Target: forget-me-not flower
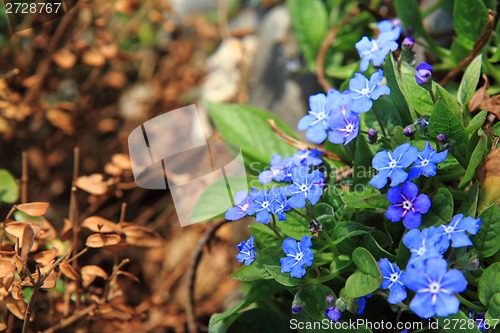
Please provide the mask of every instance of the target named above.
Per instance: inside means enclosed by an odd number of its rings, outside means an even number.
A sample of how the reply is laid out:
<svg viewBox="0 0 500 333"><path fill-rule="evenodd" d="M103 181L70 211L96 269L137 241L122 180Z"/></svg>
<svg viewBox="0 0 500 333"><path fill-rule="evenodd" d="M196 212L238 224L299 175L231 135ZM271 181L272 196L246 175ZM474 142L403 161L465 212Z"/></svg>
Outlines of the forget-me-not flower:
<svg viewBox="0 0 500 333"><path fill-rule="evenodd" d="M312 205L316 204L322 194L322 189L324 177L322 173L318 170L314 170L310 173L307 167L300 166L294 168L292 171L292 184L287 187L287 194L292 196L288 200L288 204L293 208L301 208L305 207L306 199L308 199Z"/></svg>
<svg viewBox="0 0 500 333"><path fill-rule="evenodd" d="M408 180L411 180L417 178L421 175L428 177L435 176L437 167L435 165L445 161L447 157L448 152L445 150L441 152L436 152L430 144L428 141L423 151L419 152L417 158L411 168L408 174Z"/></svg>
<svg viewBox="0 0 500 333"><path fill-rule="evenodd" d="M259 190L253 189L250 195L252 202L247 212L248 215L256 214L256 221L267 225L270 221L272 211L271 210L273 202L272 196L265 190Z"/></svg>
<svg viewBox="0 0 500 333"><path fill-rule="evenodd" d="M334 90L329 90L327 95L320 93L309 97L309 101L310 109L309 114L305 116L298 122L297 127L300 131L306 130L306 138L310 141L317 144L322 143L326 138L329 125L331 110L334 97L333 96Z"/></svg>
<svg viewBox="0 0 500 333"><path fill-rule="evenodd" d="M480 228L482 223L481 218L475 219L470 216L464 218L464 214L458 214L453 217L449 225L441 225L440 227L443 231L446 238L452 242L451 246L455 248L467 246L472 246L473 244L469 237L467 236L467 232L471 234L477 234Z"/></svg>
<svg viewBox="0 0 500 333"><path fill-rule="evenodd" d="M252 202L246 191L238 191L234 198L235 207L231 207L225 214L225 218L232 221L240 219L247 215L250 206Z"/></svg>
<svg viewBox="0 0 500 333"><path fill-rule="evenodd" d="M399 269L397 265L392 263L386 258L382 258L378 263L381 272L383 277L383 281L381 285L381 289L389 289L389 295L388 300L390 304L396 304L403 301L407 296L406 288L401 280L405 273Z"/></svg>
<svg viewBox="0 0 500 333"><path fill-rule="evenodd" d="M359 54L362 59L360 65L360 71L365 72L368 68L370 60L374 66L381 66L389 52L392 52L398 49L398 43L396 42L399 38L402 30L401 26L394 27L391 21L386 20L379 23L378 27L381 32L377 39L371 39L364 35L361 40L356 43L355 46Z"/></svg>
<svg viewBox="0 0 500 333"><path fill-rule="evenodd" d="M442 258L442 254L449 248L449 242L439 229L432 226L428 228L426 228L421 231L417 229L413 229L404 235L403 240L403 244L411 251L411 256L407 267L420 267L429 259Z"/></svg>
<svg viewBox="0 0 500 333"><path fill-rule="evenodd" d="M277 215L279 220L286 220L285 212L292 208L289 206L285 191L285 188L274 188L270 189L269 193L269 197L270 197L272 201L271 208L272 213Z"/></svg>
<svg viewBox="0 0 500 333"><path fill-rule="evenodd" d="M311 248L312 244L311 237L304 235L299 243L294 238L288 238L283 241L282 247L286 257L280 259L281 269L281 273L290 272L290 276L296 278L300 278L304 276L306 272L305 266L311 266L314 258L314 253Z"/></svg>
<svg viewBox="0 0 500 333"><path fill-rule="evenodd" d="M386 211L386 217L393 222L398 222L403 218L403 223L406 228L411 229L417 228L421 225L422 215L420 214L425 214L429 211L431 204L429 197L425 194L418 195L418 186L410 181L405 181L401 187L394 187L389 189L387 193L387 198L391 204Z"/></svg>
<svg viewBox="0 0 500 333"><path fill-rule="evenodd" d="M333 307L327 307L325 311L325 316L326 316L333 322L337 322L341 319L342 315L342 314L337 308Z"/></svg>
<svg viewBox="0 0 500 333"><path fill-rule="evenodd" d="M448 270L448 264L446 260L442 259L429 259L422 268L408 270L406 275L402 278L404 285L417 293L410 304L410 309L422 318L430 318L436 314L441 317L445 317L459 312L460 301L452 294L462 292L467 288L467 281L462 272L456 269Z"/></svg>
<svg viewBox="0 0 500 333"><path fill-rule="evenodd" d="M372 161L373 167L380 172L369 181L369 184L379 189L383 188L386 184L388 178L392 180L390 186L396 186L405 181L408 175L404 169L406 168L416 160L418 153L418 149L409 143L406 143L399 146L391 153L386 151L378 152L374 157Z"/></svg>
<svg viewBox="0 0 500 333"><path fill-rule="evenodd" d="M249 265L253 262L255 258L254 242L254 238L252 235L246 242L242 241L237 246L237 250L238 248L239 252L236 256L237 261L240 262L244 262L245 265Z"/></svg>
<svg viewBox="0 0 500 333"><path fill-rule="evenodd" d="M343 112L334 112L331 117L330 126L331 130L328 135L328 140L333 143L338 144L342 143L346 145L350 142L357 137L359 131L360 121L358 114L347 109Z"/></svg>
<svg viewBox="0 0 500 333"><path fill-rule="evenodd" d="M289 181L290 168L296 165L293 159L289 157L284 158L278 154L274 154L271 159L270 166L270 170L265 170L260 173L258 177L259 180L262 184L266 184L272 181L272 180L280 182L283 181Z"/></svg>
<svg viewBox="0 0 500 333"><path fill-rule="evenodd" d="M319 151L319 150L315 148L312 150L307 149L298 151L297 153L293 155L294 161L295 161L295 165L312 166L317 166L321 164L322 164L322 160L320 156L318 156L323 154L323 152Z"/></svg>
<svg viewBox="0 0 500 333"><path fill-rule="evenodd" d="M421 62L416 68L416 71L415 76L417 84L422 85L426 84L431 77L433 72L433 69L431 65L425 62Z"/></svg>
<svg viewBox="0 0 500 333"><path fill-rule="evenodd" d="M359 113L367 112L373 107L373 100L377 100L381 96L390 94L390 89L388 86L379 84L383 80L384 73L381 69L371 75L369 80L363 75L359 73L355 73L354 77L349 82L350 95L352 99L352 111Z"/></svg>

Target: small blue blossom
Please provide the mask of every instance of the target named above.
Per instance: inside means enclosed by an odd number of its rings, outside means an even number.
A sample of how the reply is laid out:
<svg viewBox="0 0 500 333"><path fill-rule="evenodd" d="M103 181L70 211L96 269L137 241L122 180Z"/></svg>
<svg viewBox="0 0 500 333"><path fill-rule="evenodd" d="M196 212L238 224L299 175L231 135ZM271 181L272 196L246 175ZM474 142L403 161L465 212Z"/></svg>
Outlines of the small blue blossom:
<svg viewBox="0 0 500 333"><path fill-rule="evenodd" d="M403 223L406 228L411 229L417 228L421 225L422 215L420 214L425 214L429 211L431 204L429 197L425 194L418 195L418 186L410 181L405 181L401 187L394 187L389 189L387 193L387 198L391 204L386 211L386 217L393 222L398 222L403 218Z"/></svg>
<svg viewBox="0 0 500 333"><path fill-rule="evenodd" d="M399 269L399 267L395 264L390 263L387 258L382 258L378 263L381 272L384 279L381 286L382 289L389 289L389 295L388 300L390 304L396 304L406 299L407 295L405 285L401 281L402 277L404 277L405 273Z"/></svg>
<svg viewBox="0 0 500 333"><path fill-rule="evenodd" d="M309 101L310 109L309 114L305 116L298 122L297 126L298 130L302 131L307 129L306 134L306 138L310 141L317 144L321 143L326 139L329 126L330 116L332 105L334 102L334 90L330 90L327 95L320 93L309 97Z"/></svg>
<svg viewBox="0 0 500 333"><path fill-rule="evenodd" d="M383 188L387 182L387 178L391 179L391 183L390 186L396 186L405 181L408 175L404 169L406 168L416 160L418 153L418 149L414 147L409 143L406 143L399 146L391 153L384 151L377 153L372 160L372 164L375 169L379 171L377 175L373 177L369 184L379 189Z"/></svg>
<svg viewBox="0 0 500 333"><path fill-rule="evenodd" d="M430 318L436 314L441 317L445 317L459 312L460 301L452 294L462 292L467 288L467 281L464 276L459 270L453 269L448 271L448 264L446 260L442 259L429 259L422 268L415 268L407 271L407 274L402 279L404 284L410 289L417 293L410 304L410 309L422 318Z"/></svg>
<svg viewBox="0 0 500 333"><path fill-rule="evenodd" d="M379 70L371 75L369 80L363 75L359 73L355 73L354 77L349 82L350 95L352 99L352 111L359 113L367 112L373 107L373 100L377 100L381 96L390 94L390 90L388 86L384 85L385 86L380 85L384 74L382 70Z"/></svg>
<svg viewBox="0 0 500 333"><path fill-rule="evenodd" d="M285 191L285 188L272 188L269 192L269 197L272 201L271 208L272 213L277 215L279 220L286 220L285 212L292 208L289 206Z"/></svg>
<svg viewBox="0 0 500 333"><path fill-rule="evenodd" d="M421 62L416 68L417 72L416 70L415 76L417 84L422 85L426 84L431 76L432 76L433 70L432 66L425 62Z"/></svg>
<svg viewBox="0 0 500 333"><path fill-rule="evenodd" d="M453 217L449 225L441 225L440 229L441 227L446 238L452 242L451 246L455 248L467 246L472 246L473 244L469 237L467 236L467 232L471 234L477 234L480 228L482 223L481 218L475 219L471 216L464 218L463 214L458 214Z"/></svg>
<svg viewBox="0 0 500 333"><path fill-rule="evenodd" d="M442 258L442 254L449 248L449 242L443 234L440 229L430 226L432 227L426 228L421 231L417 229L413 229L404 235L403 240L403 244L411 251L411 256L407 267L420 267L429 259Z"/></svg>
<svg viewBox="0 0 500 333"><path fill-rule="evenodd" d="M360 121L358 114L348 109L343 112L334 112L331 118L330 126L331 130L328 135L329 141L336 144L342 144L346 145L353 140L357 136L359 131Z"/></svg>
<svg viewBox="0 0 500 333"><path fill-rule="evenodd" d="M288 200L288 204L293 208L301 208L305 207L306 199L308 199L312 205L316 204L322 194L322 188L324 179L323 174L316 170L312 171L312 173L308 173L309 169L306 167L301 166L299 167L295 167L292 171L292 185L287 187L287 194L292 196Z"/></svg>
<svg viewBox="0 0 500 333"><path fill-rule="evenodd" d="M339 310L334 307L327 307L325 311L325 316L326 316L333 322L337 322L341 319L342 315L342 314Z"/></svg>
<svg viewBox="0 0 500 333"><path fill-rule="evenodd" d="M252 202L246 191L240 191L234 196L234 201L236 205L235 207L231 207L225 214L225 218L232 221L240 219L247 215L250 206Z"/></svg>
<svg viewBox="0 0 500 333"><path fill-rule="evenodd" d="M374 295L372 294L371 293L357 299L357 303L358 307L356 313L356 314L360 315L363 314L366 307L366 302L367 304L366 298L370 298Z"/></svg>
<svg viewBox="0 0 500 333"><path fill-rule="evenodd" d="M273 198L269 194L269 193L264 190L259 190L253 189L250 195L252 202L247 212L248 215L252 215L256 214L256 221L267 225L270 221L272 211L271 210L273 203Z"/></svg>
<svg viewBox="0 0 500 333"><path fill-rule="evenodd" d="M237 261L240 262L244 262L245 265L249 265L253 262L255 258L254 242L254 238L252 235L246 242L242 241L237 246L237 250L238 248L239 252L236 256Z"/></svg>
<svg viewBox="0 0 500 333"><path fill-rule="evenodd" d="M435 176L437 167L435 165L445 161L447 157L448 152L445 150L441 152L436 152L430 144L431 143L427 142L425 147L422 152L419 152L416 160L415 161L408 174L408 180L411 180L417 178L421 175L428 177Z"/></svg>
<svg viewBox="0 0 500 333"><path fill-rule="evenodd" d="M292 304L291 310L294 315L296 315L301 311L302 305L300 304Z"/></svg>
<svg viewBox="0 0 500 333"><path fill-rule="evenodd" d="M386 20L379 23L378 27L381 32L377 39L370 39L366 36L363 36L361 40L356 43L355 46L359 54L362 59L360 65L360 71L365 72L368 68L370 60L373 65L377 67L382 65L389 52L394 51L398 48L397 40L400 36L401 32L401 26L394 27L391 21Z"/></svg>
<svg viewBox="0 0 500 333"><path fill-rule="evenodd" d="M271 159L270 165L270 169L261 172L258 177L259 181L263 184L267 184L273 180L278 182L285 181L285 182L290 180L290 176L289 176L291 168L296 165L293 159L289 157L283 159L281 155L277 154L274 154Z"/></svg>
<svg viewBox="0 0 500 333"><path fill-rule="evenodd" d="M304 276L306 272L305 266L311 266L314 258L314 253L311 249L312 245L311 236L303 236L300 242L298 242L292 238L288 238L283 241L282 247L286 257L280 259L281 269L281 273L290 272L290 276L296 278L300 278Z"/></svg>
<svg viewBox="0 0 500 333"><path fill-rule="evenodd" d="M309 149L299 151L293 156L295 163L295 165L312 166L317 166L323 163L322 159L318 156L323 154L323 152L319 151L319 150L315 148L312 150L307 150Z"/></svg>
<svg viewBox="0 0 500 333"><path fill-rule="evenodd" d="M401 22L398 18L393 20L383 20L377 23L377 27L381 34L389 32L393 33L393 39L395 40L399 39L400 36L402 31Z"/></svg>

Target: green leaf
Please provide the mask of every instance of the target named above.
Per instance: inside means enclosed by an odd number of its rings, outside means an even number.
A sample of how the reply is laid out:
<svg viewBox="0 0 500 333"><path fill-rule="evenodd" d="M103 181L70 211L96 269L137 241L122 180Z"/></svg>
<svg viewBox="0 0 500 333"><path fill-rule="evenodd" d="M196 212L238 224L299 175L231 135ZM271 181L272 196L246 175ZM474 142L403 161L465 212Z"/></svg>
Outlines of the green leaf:
<svg viewBox="0 0 500 333"><path fill-rule="evenodd" d="M447 224L453 217L454 204L453 197L451 193L448 189L444 187L440 187L431 199L432 204L428 213L423 216L423 227L438 226L443 224Z"/></svg>
<svg viewBox="0 0 500 333"><path fill-rule="evenodd" d="M427 36L422 23L423 22L420 10L420 7L417 0L394 0L393 2L398 16L403 22L405 27L410 29L415 32L421 36Z"/></svg>
<svg viewBox="0 0 500 333"><path fill-rule="evenodd" d="M266 333L284 332L288 330L288 321L279 313L272 309L268 308L255 308L242 312L232 323L227 330L228 332L251 333L257 332Z"/></svg>
<svg viewBox="0 0 500 333"><path fill-rule="evenodd" d="M416 112L421 115L426 115L430 116L434 111L435 107L431 97L429 91L423 87L417 84L413 73L403 73L402 77L402 81L405 87L404 91L409 104L410 105L415 108ZM435 83L432 84L435 86Z"/></svg>
<svg viewBox="0 0 500 333"><path fill-rule="evenodd" d="M479 282L478 289L478 295L479 299L483 305L488 305L490 300L495 294L500 292L500 279L497 278L500 274L500 263L496 262L487 268L483 273Z"/></svg>
<svg viewBox="0 0 500 333"><path fill-rule="evenodd" d="M384 126L386 130L388 130L397 126L402 126L403 124L401 117L398 110L393 103L391 97L393 95L385 95L374 101L374 108L379 111L379 115ZM382 133L381 129L377 120L374 112L368 112L363 114L362 119L363 119L367 129L370 128L374 128L380 133Z"/></svg>
<svg viewBox="0 0 500 333"><path fill-rule="evenodd" d="M488 22L488 10L482 0L468 0L466 1L456 1L454 7L453 20L456 34L458 39L471 50L472 50L476 42L485 30Z"/></svg>
<svg viewBox="0 0 500 333"><path fill-rule="evenodd" d="M455 96L451 95L448 91L438 84L437 83L433 83L433 88L434 94L436 99L441 99L448 109L449 110L460 119L463 119L462 110Z"/></svg>
<svg viewBox="0 0 500 333"><path fill-rule="evenodd" d="M367 142L365 137L360 134L356 139L356 143L354 163L353 168L353 183L355 184L366 183L371 177L371 164L373 156Z"/></svg>
<svg viewBox="0 0 500 333"><path fill-rule="evenodd" d="M299 240L305 235L310 235L309 226L309 221L307 221L302 217L292 212L290 212L287 216L285 221L277 221L276 225L279 231L289 237Z"/></svg>
<svg viewBox="0 0 500 333"><path fill-rule="evenodd" d="M267 119L273 119L281 130L287 134L293 136L294 132L275 116L265 111L250 106L234 104L228 104L208 103L208 112L216 127L220 133L224 141L240 147L245 159L245 163L253 169L262 170L268 165L273 154L293 155L297 150L284 142L277 136L267 122ZM259 166L251 162L262 162Z"/></svg>
<svg viewBox="0 0 500 333"><path fill-rule="evenodd" d="M466 196L460 207L459 212L460 213L465 215L466 216L470 216L475 217L477 212L478 198L479 190L479 186L477 182L473 184L473 185L468 191Z"/></svg>
<svg viewBox="0 0 500 333"><path fill-rule="evenodd" d="M498 320L500 317L500 292L499 292L497 293L496 293L490 298L488 306L488 310L486 313L486 319L490 321Z"/></svg>
<svg viewBox="0 0 500 333"><path fill-rule="evenodd" d="M272 277L270 273L266 269L263 265L274 265L279 262L279 259L283 254L281 247L281 244L276 243L266 244L266 247L261 247L261 250L257 252L255 261L248 265L244 265L235 272L230 276L233 279L244 281L253 281L263 279L271 279ZM259 242L263 240L256 238Z"/></svg>
<svg viewBox="0 0 500 333"><path fill-rule="evenodd" d="M480 54L470 63L465 72L461 82L457 93L457 97L459 102L461 106L467 106L467 104L475 92L480 78L481 72L482 54Z"/></svg>
<svg viewBox="0 0 500 333"><path fill-rule="evenodd" d="M399 146L405 143L410 141L410 138L404 135L404 128L400 126L397 126L393 128L391 144L392 149L394 149Z"/></svg>
<svg viewBox="0 0 500 333"><path fill-rule="evenodd" d="M307 61L310 70L315 71L317 53L323 41L328 29L328 15L324 3L319 0L310 0L306 1L300 0L287 0L287 5L290 11L292 21L292 25L299 45Z"/></svg>
<svg viewBox="0 0 500 333"><path fill-rule="evenodd" d="M304 280L302 279L294 278L290 277L289 273L282 273L281 270L281 266L271 265L264 265L265 268L271 275L276 281L282 285L290 287L298 286L304 284Z"/></svg>
<svg viewBox="0 0 500 333"><path fill-rule="evenodd" d="M301 311L297 317L297 321L305 322L309 320L300 320L308 317L315 321L321 321L326 318L324 314L325 310L325 303L324 301L327 295L335 295L335 293L328 287L322 284L317 284L304 288L300 295L303 305Z"/></svg>
<svg viewBox="0 0 500 333"><path fill-rule="evenodd" d="M17 183L14 177L8 171L4 169L0 169L0 202L10 203L11 204L16 202L18 198L18 193L19 191Z"/></svg>
<svg viewBox="0 0 500 333"><path fill-rule="evenodd" d="M374 229L373 227L369 227L363 224L355 222L351 222L347 221L348 222L341 222L336 224L333 230L333 244L338 244L346 239L361 235L370 233Z"/></svg>
<svg viewBox="0 0 500 333"><path fill-rule="evenodd" d="M482 127L486 120L487 114L488 116L488 110L484 110L479 113L471 120L466 129L466 133L469 134L475 133L478 129Z"/></svg>
<svg viewBox="0 0 500 333"><path fill-rule="evenodd" d="M478 252L480 258L486 258L492 256L497 253L500 248L500 208L497 204L493 204L480 213L479 217L482 221L482 224L478 232L473 241L474 245ZM488 303L484 303L485 305Z"/></svg>
<svg viewBox="0 0 500 333"><path fill-rule="evenodd" d="M391 90L391 94L390 94L392 102L398 111L400 115L403 124L408 124L413 122L413 120L416 120L416 116L414 110L409 108L407 101L402 90L403 88L402 79L398 69L398 66L392 54L390 54L385 64L384 71L387 83Z"/></svg>
<svg viewBox="0 0 500 333"><path fill-rule="evenodd" d="M396 258L396 256L385 249L385 246L388 246L390 242L389 238L386 233L379 230L374 230L365 237L365 241L366 247L374 257L375 259L388 258L392 263Z"/></svg>
<svg viewBox="0 0 500 333"><path fill-rule="evenodd" d="M274 244L275 245L281 246L281 242L277 238L273 231L267 226L261 223L253 223L248 225L251 231L251 233L254 237L257 243L257 244L261 244L267 247Z"/></svg>
<svg viewBox="0 0 500 333"><path fill-rule="evenodd" d="M467 168L464 177L460 182L458 186L461 189L474 178L477 169L482 162L487 149L487 140L485 136L481 136L479 142L475 148L472 154Z"/></svg>
<svg viewBox="0 0 500 333"><path fill-rule="evenodd" d="M381 283L381 274L377 263L369 251L363 248L357 248L353 253L352 258L358 270L347 279L345 287L345 293L348 297L355 298L364 296L378 289Z"/></svg>
<svg viewBox="0 0 500 333"><path fill-rule="evenodd" d="M356 208L370 208L387 209L389 203L385 195L371 192L372 191L361 192L363 193L355 192L348 192L344 193L343 198L344 202L347 207Z"/></svg>
<svg viewBox="0 0 500 333"><path fill-rule="evenodd" d="M335 257L332 261L330 265L330 274L333 274L337 272L338 272L339 276L341 273L352 265L352 261L350 257L346 255L340 255Z"/></svg>

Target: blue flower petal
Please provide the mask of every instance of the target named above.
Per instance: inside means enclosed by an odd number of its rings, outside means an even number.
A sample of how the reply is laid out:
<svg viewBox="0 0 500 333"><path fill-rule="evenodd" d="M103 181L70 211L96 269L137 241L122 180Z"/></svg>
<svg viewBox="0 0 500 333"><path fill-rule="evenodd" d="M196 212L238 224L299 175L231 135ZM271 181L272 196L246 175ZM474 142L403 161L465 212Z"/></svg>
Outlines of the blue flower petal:
<svg viewBox="0 0 500 333"><path fill-rule="evenodd" d="M390 289L389 297L388 298L388 302L391 304L396 304L406 299L407 295L406 289L405 286L404 286L399 283L395 283Z"/></svg>
<svg viewBox="0 0 500 333"><path fill-rule="evenodd" d="M435 306L436 314L441 317L446 317L452 314L456 314L459 310L460 302L457 298L452 295L443 293L440 293L437 297L436 303Z"/></svg>
<svg viewBox="0 0 500 333"><path fill-rule="evenodd" d="M444 276L441 283L441 288L451 291L453 293L459 293L465 291L468 283L464 275L461 271L455 269L451 269L453 270L448 271Z"/></svg>
<svg viewBox="0 0 500 333"><path fill-rule="evenodd" d="M421 224L422 217L421 214L413 213L410 209L406 214L403 220L403 222L404 226L408 229L413 229L418 228Z"/></svg>
<svg viewBox="0 0 500 333"><path fill-rule="evenodd" d="M413 299L410 304L410 309L422 318L427 319L432 317L435 313L434 307L432 305L432 297L431 293L418 293Z"/></svg>

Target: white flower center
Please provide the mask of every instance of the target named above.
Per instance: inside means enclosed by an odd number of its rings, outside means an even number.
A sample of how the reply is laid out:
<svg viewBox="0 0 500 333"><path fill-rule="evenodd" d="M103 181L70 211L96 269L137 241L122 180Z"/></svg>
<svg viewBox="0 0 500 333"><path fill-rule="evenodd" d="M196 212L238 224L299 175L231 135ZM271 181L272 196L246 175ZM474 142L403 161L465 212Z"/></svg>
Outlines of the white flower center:
<svg viewBox="0 0 500 333"><path fill-rule="evenodd" d="M307 185L304 184L300 186L300 190L303 192L307 191Z"/></svg>
<svg viewBox="0 0 500 333"><path fill-rule="evenodd" d="M300 261L302 259L303 255L303 254L304 253L300 252L296 255L295 259L298 261Z"/></svg>
<svg viewBox="0 0 500 333"><path fill-rule="evenodd" d="M369 97L369 95L370 89L366 87L367 88L363 88L360 92L360 94L365 96Z"/></svg>
<svg viewBox="0 0 500 333"><path fill-rule="evenodd" d="M244 211L248 210L249 206L247 202L245 205L241 206L241 210Z"/></svg>
<svg viewBox="0 0 500 333"><path fill-rule="evenodd" d="M408 210L410 210L412 207L412 202L408 201L410 200L405 200L403 203L403 209Z"/></svg>
<svg viewBox="0 0 500 333"><path fill-rule="evenodd" d="M443 226L444 228L445 233L449 234L453 233L454 229L454 227L452 226Z"/></svg>
<svg viewBox="0 0 500 333"><path fill-rule="evenodd" d="M393 160L391 160L389 164L389 168L395 168L397 164L397 162Z"/></svg>
<svg viewBox="0 0 500 333"><path fill-rule="evenodd" d="M323 112L321 112L317 114L317 119L320 120L320 121L325 119L326 118L326 114Z"/></svg>
<svg viewBox="0 0 500 333"><path fill-rule="evenodd" d="M268 201L264 201L262 204L262 205L263 208L267 208L269 206L269 202Z"/></svg>
<svg viewBox="0 0 500 333"><path fill-rule="evenodd" d="M348 132L352 132L354 128L355 127L351 124L348 124L346 127L346 131Z"/></svg>
<svg viewBox="0 0 500 333"><path fill-rule="evenodd" d="M425 159L421 161L420 164L422 167L427 166L429 163L430 162L426 159Z"/></svg>
<svg viewBox="0 0 500 333"><path fill-rule="evenodd" d="M426 248L423 246L419 248L416 252L418 256L423 256L425 253L426 252Z"/></svg>
<svg viewBox="0 0 500 333"><path fill-rule="evenodd" d="M392 273L390 276L390 281L393 283L397 282L399 275L398 273Z"/></svg>
<svg viewBox="0 0 500 333"><path fill-rule="evenodd" d="M430 292L435 294L439 292L440 290L440 286L438 282L432 282L429 286L429 288Z"/></svg>

